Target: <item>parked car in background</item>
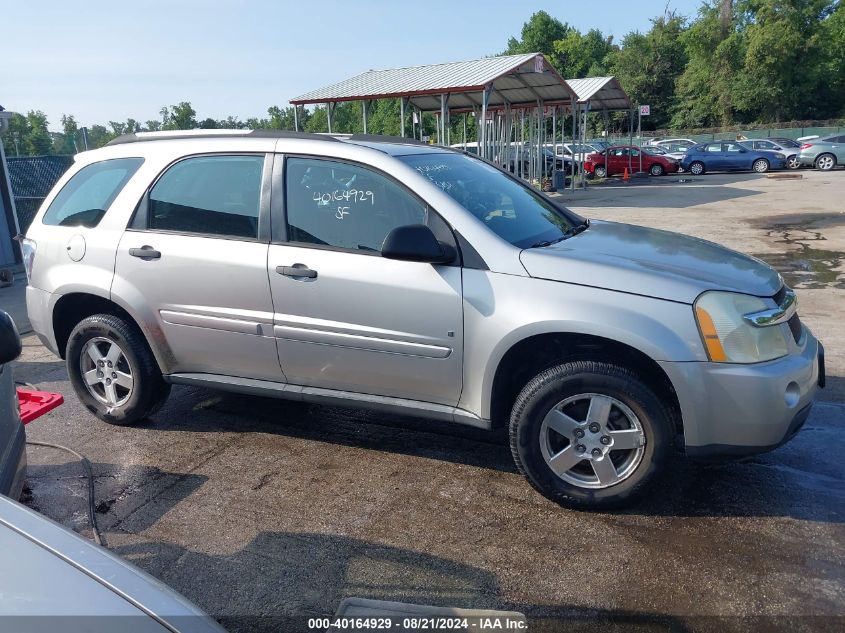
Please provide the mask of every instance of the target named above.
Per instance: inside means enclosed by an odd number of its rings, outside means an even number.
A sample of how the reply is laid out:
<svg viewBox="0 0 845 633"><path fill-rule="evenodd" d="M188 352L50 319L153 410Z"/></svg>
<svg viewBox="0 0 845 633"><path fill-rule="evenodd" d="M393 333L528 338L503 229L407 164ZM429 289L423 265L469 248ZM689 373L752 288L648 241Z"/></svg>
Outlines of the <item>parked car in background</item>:
<svg viewBox="0 0 845 633"><path fill-rule="evenodd" d="M588 155L594 153L602 151L607 147L597 143L587 143L583 144L577 143L563 143L557 145L557 151L558 155L568 157L583 163ZM547 149L553 149L553 145L547 145Z"/></svg>
<svg viewBox="0 0 845 633"><path fill-rule="evenodd" d="M18 400L12 370L10 364L21 353L21 341L14 322L5 311L0 310L0 494L16 499L20 496L24 480L26 465L26 443L25 430L20 418Z"/></svg>
<svg viewBox="0 0 845 633"><path fill-rule="evenodd" d="M686 148L681 146L673 145L662 146L656 145L646 145L641 148L647 152L668 157L678 161L679 165L686 152Z"/></svg>
<svg viewBox="0 0 845 633"><path fill-rule="evenodd" d="M804 166L811 166L823 171L828 171L840 164L845 164L845 135L838 135L822 138L812 139L802 144L800 148L797 161Z"/></svg>
<svg viewBox="0 0 845 633"><path fill-rule="evenodd" d="M686 153L680 164L683 169L695 175L700 175L710 171L752 171L763 174L771 169L783 169L787 166L786 157L783 153L748 149L739 142L733 141L717 141L692 147Z"/></svg>
<svg viewBox="0 0 845 633"><path fill-rule="evenodd" d="M797 169L799 165L797 157L801 144L795 141L787 139L747 139L739 142L746 148L756 151L770 151L786 155L787 167L791 169Z"/></svg>
<svg viewBox="0 0 845 633"><path fill-rule="evenodd" d="M5 570L0 576L0 616L4 631L65 631L93 633L111 633L118 630L124 633L225 633L224 629L209 616L169 587L103 548L10 499L0 496L0 569Z"/></svg>
<svg viewBox="0 0 845 633"><path fill-rule="evenodd" d="M525 175L531 172L533 162L536 158L536 149L525 146L514 144L511 149L509 160L504 157L500 163L514 174ZM578 169L577 163L569 156L556 155L550 148L544 146L541 150L547 177L551 176L552 170L563 170L568 176L577 173Z"/></svg>
<svg viewBox="0 0 845 633"><path fill-rule="evenodd" d="M644 151L635 146L612 146L603 151L588 155L584 165L585 172L600 178L624 173L627 168L633 172L643 171L653 176L659 176L678 171L679 164L677 160L664 155Z"/></svg>
<svg viewBox="0 0 845 633"><path fill-rule="evenodd" d="M687 149L696 145L698 143L692 139L684 138L654 138L645 144L648 145L666 147L672 146L674 148L669 151L679 151L678 148Z"/></svg>

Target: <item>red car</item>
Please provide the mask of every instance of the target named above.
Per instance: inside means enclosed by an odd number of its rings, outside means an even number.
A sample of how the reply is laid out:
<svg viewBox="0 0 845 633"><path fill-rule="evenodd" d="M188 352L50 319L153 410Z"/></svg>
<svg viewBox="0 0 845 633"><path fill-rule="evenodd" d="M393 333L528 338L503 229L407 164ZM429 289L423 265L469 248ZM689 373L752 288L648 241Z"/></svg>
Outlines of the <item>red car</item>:
<svg viewBox="0 0 845 633"><path fill-rule="evenodd" d="M654 176L677 172L679 168L678 161L672 158L652 153L635 146L612 146L603 151L591 154L585 158L584 169L588 174L592 174L599 178L603 178L610 175L623 174L625 169L629 168L631 172L639 172L642 165L642 171ZM640 157L642 152L642 163Z"/></svg>

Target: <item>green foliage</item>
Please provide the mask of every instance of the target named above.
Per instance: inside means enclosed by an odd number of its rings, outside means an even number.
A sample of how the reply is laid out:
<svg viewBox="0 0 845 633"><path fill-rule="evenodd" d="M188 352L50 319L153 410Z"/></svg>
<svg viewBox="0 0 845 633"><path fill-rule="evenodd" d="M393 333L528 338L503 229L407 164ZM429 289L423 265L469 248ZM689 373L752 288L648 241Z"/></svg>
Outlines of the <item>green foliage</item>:
<svg viewBox="0 0 845 633"><path fill-rule="evenodd" d="M571 29L568 25L553 17L544 11L538 11L532 15L522 28L520 39L510 38L504 54L512 55L538 52L554 58L555 54L555 43L565 38Z"/></svg>
<svg viewBox="0 0 845 633"><path fill-rule="evenodd" d="M686 29L683 18L670 14L652 20L652 28L645 34L634 32L624 37L621 47L608 54L608 66L611 73L617 77L634 103L649 104L653 114L642 123L652 129L663 127L669 122L670 114L676 108L675 87L676 81L686 67L687 57L681 37Z"/></svg>

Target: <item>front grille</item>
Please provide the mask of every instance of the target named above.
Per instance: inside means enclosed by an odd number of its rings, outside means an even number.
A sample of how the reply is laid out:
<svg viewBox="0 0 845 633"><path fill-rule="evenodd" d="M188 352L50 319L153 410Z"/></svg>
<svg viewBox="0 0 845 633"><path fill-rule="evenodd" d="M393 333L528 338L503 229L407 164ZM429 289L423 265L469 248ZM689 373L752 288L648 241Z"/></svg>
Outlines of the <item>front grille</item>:
<svg viewBox="0 0 845 633"><path fill-rule="evenodd" d="M791 331L793 337L796 343L800 341L803 328L799 317L797 311L787 322Z"/></svg>
<svg viewBox="0 0 845 633"><path fill-rule="evenodd" d="M787 289L787 285L783 284L780 289L772 298L778 306L782 303L786 295Z"/></svg>

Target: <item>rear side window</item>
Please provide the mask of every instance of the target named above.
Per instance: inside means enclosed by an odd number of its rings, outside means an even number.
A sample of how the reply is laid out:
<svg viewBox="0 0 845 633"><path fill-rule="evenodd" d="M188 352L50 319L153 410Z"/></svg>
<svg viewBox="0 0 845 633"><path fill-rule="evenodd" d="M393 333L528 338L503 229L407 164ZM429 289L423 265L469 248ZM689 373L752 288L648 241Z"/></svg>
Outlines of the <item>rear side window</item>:
<svg viewBox="0 0 845 633"><path fill-rule="evenodd" d="M83 167L69 180L54 199L45 213L42 220L43 224L57 226L73 226L96 227L122 189L143 162L143 158L123 158L102 161Z"/></svg>
<svg viewBox="0 0 845 633"><path fill-rule="evenodd" d="M257 238L262 176L264 163L264 155L245 155L223 156L216 155L187 158L176 163L164 173L149 192L148 229L243 238Z"/></svg>

